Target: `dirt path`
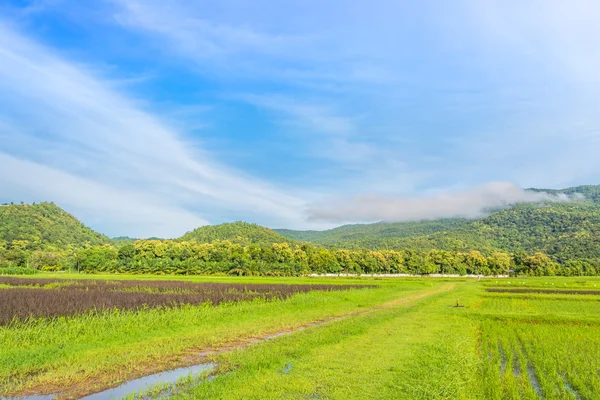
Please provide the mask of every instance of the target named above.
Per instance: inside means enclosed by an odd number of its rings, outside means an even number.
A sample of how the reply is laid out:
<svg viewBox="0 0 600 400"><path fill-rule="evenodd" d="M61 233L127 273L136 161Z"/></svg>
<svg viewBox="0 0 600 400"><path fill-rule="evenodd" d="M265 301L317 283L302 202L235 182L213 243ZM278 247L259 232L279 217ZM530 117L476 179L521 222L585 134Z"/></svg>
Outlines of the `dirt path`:
<svg viewBox="0 0 600 400"><path fill-rule="evenodd" d="M125 382L166 371L205 363L218 354L229 351L243 349L255 344L281 336L295 333L312 327L316 327L327 323L331 323L393 307L403 304L424 299L440 293L452 291L455 287L456 283L449 283L432 290L428 290L406 297L401 298L361 310L335 316L318 319L302 325L289 329L271 332L261 336L251 336L227 343L218 347L189 348L178 354L172 355L158 362L154 361L139 364L136 370L119 376L117 381L114 376L106 375L98 377L92 377L67 388L63 387L49 387L45 385L41 387L32 387L13 396L20 397L43 393L60 393L55 399L64 400L79 399L83 397L117 387Z"/></svg>

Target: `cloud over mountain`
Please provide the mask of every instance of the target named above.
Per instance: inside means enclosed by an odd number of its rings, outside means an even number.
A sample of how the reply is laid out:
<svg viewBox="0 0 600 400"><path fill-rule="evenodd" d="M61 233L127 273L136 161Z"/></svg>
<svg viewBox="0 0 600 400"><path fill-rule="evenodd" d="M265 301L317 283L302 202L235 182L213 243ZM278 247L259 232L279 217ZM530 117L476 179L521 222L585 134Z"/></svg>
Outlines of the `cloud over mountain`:
<svg viewBox="0 0 600 400"><path fill-rule="evenodd" d="M574 199L565 195L552 195L547 193L527 191L510 182L492 182L467 190L458 192L440 193L432 196L412 197L371 195L348 198L336 198L329 201L311 205L308 210L308 218L317 221L326 221L339 223L352 221L356 222L375 221L381 220L391 222L413 221L455 217L474 218L484 216L488 211L521 203L536 203L546 201L557 202L568 201Z"/></svg>

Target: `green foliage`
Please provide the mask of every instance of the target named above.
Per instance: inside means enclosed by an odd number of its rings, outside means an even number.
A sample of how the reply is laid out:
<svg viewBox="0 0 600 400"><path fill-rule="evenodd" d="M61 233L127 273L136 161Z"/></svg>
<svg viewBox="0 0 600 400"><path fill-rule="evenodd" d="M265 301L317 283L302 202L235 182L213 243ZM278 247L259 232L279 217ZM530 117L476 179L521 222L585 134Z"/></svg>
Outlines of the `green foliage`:
<svg viewBox="0 0 600 400"><path fill-rule="evenodd" d="M297 240L311 242L333 247L360 248L377 248L382 239L395 238L402 238L426 235L438 232L451 230L468 224L470 220L455 218L457 219L443 219L432 221L390 223L382 222L371 224L362 224L346 225L329 230L321 231L297 231L285 229L274 230L284 236Z"/></svg>
<svg viewBox="0 0 600 400"><path fill-rule="evenodd" d="M118 236L120 237L115 237L110 239L110 243L118 247L128 244L132 244L139 239L129 237L127 236Z"/></svg>
<svg viewBox="0 0 600 400"><path fill-rule="evenodd" d="M538 204L521 204L507 209L499 210L484 218L472 221L461 219L453 219L404 223L382 223L362 225L349 225L323 232L279 230L279 232L288 236L332 247L344 248L393 249L398 250L406 248L424 250L442 249L451 251L466 252L477 250L489 256L495 251L516 253L521 251L530 254L540 252L548 255L557 262L564 263L569 260L594 259L600 258L600 186L581 186L562 190L530 189L557 195L579 196L568 202L549 202Z"/></svg>
<svg viewBox="0 0 600 400"><path fill-rule="evenodd" d="M512 252L523 251L529 253L541 252L549 255L557 261L562 262L572 259L600 258L600 206L592 202L576 202L572 203L544 204L522 204L509 209L499 211L487 217L451 231L438 233L426 236L396 240L392 246L426 249L438 248L461 251L477 249L489 255L494 249Z"/></svg>
<svg viewBox="0 0 600 400"><path fill-rule="evenodd" d="M6 247L10 249L27 250L44 250L50 248L63 250L74 246L78 247L86 245L98 245L108 243L108 238L86 227L74 217L52 203L42 203L38 204L13 204L0 206L0 243L4 242Z"/></svg>
<svg viewBox="0 0 600 400"><path fill-rule="evenodd" d="M313 273L320 274L408 274L415 275L442 274L507 275L511 271L520 275L544 276L549 275L596 275L600 270L600 260L582 260L578 263L560 264L541 253L530 255L522 253L511 254L497 251L487 255L475 250L463 252L440 250L418 250L412 249L396 250L330 249L306 244L291 246L287 243L241 245L227 241L216 241L204 243L163 240L139 240L132 244L128 244L117 249L108 245L91 247L78 251L70 268L87 273L114 272L136 274L172 274L187 275L210 274L225 274L241 276L266 275L275 276L295 276Z"/></svg>
<svg viewBox="0 0 600 400"><path fill-rule="evenodd" d="M230 242L244 245L255 244L269 244L286 242L290 244L296 242L279 234L270 229L254 224L243 222L235 222L233 223L227 223L214 226L203 226L185 234L181 239L183 241L195 241L201 243L210 243L214 241L228 240Z"/></svg>

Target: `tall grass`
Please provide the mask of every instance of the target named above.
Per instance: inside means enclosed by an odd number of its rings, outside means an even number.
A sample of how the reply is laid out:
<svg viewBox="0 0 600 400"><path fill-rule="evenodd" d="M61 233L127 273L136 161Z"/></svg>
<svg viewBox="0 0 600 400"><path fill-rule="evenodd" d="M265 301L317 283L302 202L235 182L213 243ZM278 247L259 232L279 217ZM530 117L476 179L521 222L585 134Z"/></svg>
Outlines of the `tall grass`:
<svg viewBox="0 0 600 400"><path fill-rule="evenodd" d="M34 275L39 273L39 271L35 269L30 268L16 267L0 267L0 275Z"/></svg>

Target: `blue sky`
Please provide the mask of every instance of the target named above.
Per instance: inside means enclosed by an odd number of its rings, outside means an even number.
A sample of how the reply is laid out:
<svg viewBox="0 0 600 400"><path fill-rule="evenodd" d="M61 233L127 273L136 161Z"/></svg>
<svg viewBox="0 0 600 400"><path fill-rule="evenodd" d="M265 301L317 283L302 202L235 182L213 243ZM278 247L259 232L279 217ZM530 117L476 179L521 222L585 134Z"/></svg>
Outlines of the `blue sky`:
<svg viewBox="0 0 600 400"><path fill-rule="evenodd" d="M25 0L0 3L0 201L53 201L102 232L112 235L175 237L202 224L245 220L273 227L323 229L344 223L478 215L485 206L535 200L522 191L522 187L561 187L599 182L600 114L597 109L600 92L600 6L595 1L491 1L471 0L414 2L385 0L357 1L239 1Z"/></svg>

